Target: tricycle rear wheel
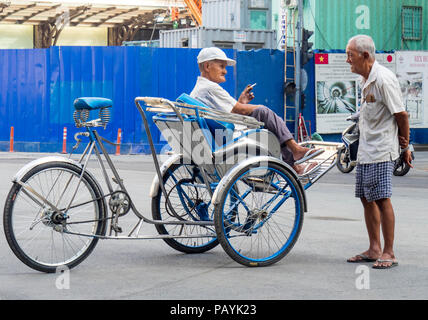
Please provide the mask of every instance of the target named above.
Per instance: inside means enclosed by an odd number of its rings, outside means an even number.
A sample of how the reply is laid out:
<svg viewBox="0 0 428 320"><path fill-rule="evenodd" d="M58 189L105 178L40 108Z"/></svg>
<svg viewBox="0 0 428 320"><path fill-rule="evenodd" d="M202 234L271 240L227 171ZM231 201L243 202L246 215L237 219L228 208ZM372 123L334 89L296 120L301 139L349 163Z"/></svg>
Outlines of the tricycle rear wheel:
<svg viewBox="0 0 428 320"><path fill-rule="evenodd" d="M213 221L213 209L210 203L211 199L208 191L204 186L203 178L197 171L197 167L193 164L172 164L163 177L163 182L169 199L173 208L169 208L165 197L160 187L156 195L152 200L152 216L154 220L160 220L168 222L175 221ZM191 236L199 234L205 234L212 233L214 237L186 238L169 238L163 239L169 246L181 252L188 253L203 253L213 248L218 245L213 226L170 224L156 224L155 226L159 234L164 235L186 235Z"/></svg>

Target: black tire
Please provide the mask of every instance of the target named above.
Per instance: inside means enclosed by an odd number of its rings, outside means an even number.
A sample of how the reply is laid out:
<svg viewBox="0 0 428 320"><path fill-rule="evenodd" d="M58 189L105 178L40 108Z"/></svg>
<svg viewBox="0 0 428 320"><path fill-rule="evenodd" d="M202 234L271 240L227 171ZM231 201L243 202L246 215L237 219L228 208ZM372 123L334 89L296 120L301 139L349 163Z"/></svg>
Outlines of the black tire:
<svg viewBox="0 0 428 320"><path fill-rule="evenodd" d="M409 171L411 166L407 165L402 159L400 154L400 157L395 161L393 174L395 175L393 176L402 176L406 175ZM414 159L414 156L412 151L412 159Z"/></svg>
<svg viewBox="0 0 428 320"><path fill-rule="evenodd" d="M160 187L159 188L156 196L152 200L152 216L154 220L165 221L204 221L199 218L194 209L190 208L177 197L177 180L186 179L190 178L192 170L196 165L190 164L172 164L163 177L164 185L174 211L168 208L166 200ZM178 251L185 253L203 253L217 246L218 242L215 236L212 238L208 237L194 238L169 238L163 239L169 246ZM162 235L169 235L182 234L186 235L205 234L210 231L215 235L213 227L190 225L155 224L158 233ZM199 190L198 198L204 203L208 204L211 200L208 191L204 194ZM213 220L213 209L211 204L208 209L208 220ZM202 179L197 182L203 184Z"/></svg>
<svg viewBox="0 0 428 320"><path fill-rule="evenodd" d="M272 265L286 256L296 243L302 229L304 217L304 198L298 183L290 172L275 162L261 165L257 163L243 168L232 176L221 192L219 202L215 207L215 225L218 239L225 252L236 262L249 267L260 267ZM278 189L272 188L273 180ZM268 172L264 175L260 175L260 172Z"/></svg>
<svg viewBox="0 0 428 320"><path fill-rule="evenodd" d="M346 147L342 147L344 148L339 149L338 154L337 168L343 173L349 173L354 170L355 166L351 164L351 161L349 157L349 149L346 148Z"/></svg>
<svg viewBox="0 0 428 320"><path fill-rule="evenodd" d="M91 199L91 202L74 208L72 206L67 212L68 217L65 226L54 219L55 212L46 205L42 208L39 204L32 200L20 184L14 183L8 195L5 203L3 220L5 233L8 244L16 256L29 267L42 272L53 273L59 269L66 267L70 269L82 262L92 251L98 242L98 238L70 234L66 232L90 233L92 235L103 235L105 231L105 205L102 197L102 193L97 184L88 173L84 173L79 185L77 181L83 169L69 163L61 162L49 162L33 167L20 181L35 190L63 211L77 187L77 192L73 206ZM61 195L60 190L64 185L68 185L70 191ZM90 217L93 222L86 224L82 223L72 224L73 222L86 221ZM77 199L78 196L86 194L85 199ZM53 253L57 250L62 252Z"/></svg>

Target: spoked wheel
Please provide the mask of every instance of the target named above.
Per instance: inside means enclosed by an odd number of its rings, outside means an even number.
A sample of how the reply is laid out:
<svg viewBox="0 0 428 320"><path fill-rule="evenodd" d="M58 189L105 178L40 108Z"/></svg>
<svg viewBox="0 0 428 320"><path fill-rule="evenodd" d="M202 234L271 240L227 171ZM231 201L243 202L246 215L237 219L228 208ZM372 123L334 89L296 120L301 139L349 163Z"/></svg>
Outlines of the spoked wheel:
<svg viewBox="0 0 428 320"><path fill-rule="evenodd" d="M215 225L218 239L226 253L235 261L246 266L265 266L273 264L283 258L292 248L296 242L301 230L304 216L303 195L295 179L286 169L275 163L262 164L258 163L246 167L236 172L225 186L220 196L220 200L215 209Z"/></svg>
<svg viewBox="0 0 428 320"><path fill-rule="evenodd" d="M355 167L351 162L349 153L349 149L345 147L342 148L338 150L338 159L337 166L339 170L343 173L350 173Z"/></svg>
<svg viewBox="0 0 428 320"><path fill-rule="evenodd" d="M94 248L98 240L94 235L102 235L105 229L105 209L101 192L95 182L87 173L83 174L82 180L79 182L82 171L79 167L68 163L56 162L50 162L34 167L21 180L28 188L26 189L19 184L15 182L8 194L4 210L4 230L9 245L17 257L28 266L36 270L49 273L56 272L59 267L66 267L71 268L82 262ZM61 211L57 213L48 203L52 204ZM43 197L48 201L43 201L37 194ZM84 234L89 236L75 235Z"/></svg>
<svg viewBox="0 0 428 320"><path fill-rule="evenodd" d="M177 221L213 221L213 208L211 204L211 197L209 192L206 187L198 168L192 164L173 164L165 174L163 179L167 195L172 207L168 207L166 199L159 186L157 196L152 199L152 216L154 220L161 220L166 222ZM189 236L189 238L169 238L163 239L167 244L176 250L186 253L202 253L211 249L218 245L213 226L191 225L155 224L157 231L162 235L170 235ZM197 235L203 235L200 237L193 237Z"/></svg>

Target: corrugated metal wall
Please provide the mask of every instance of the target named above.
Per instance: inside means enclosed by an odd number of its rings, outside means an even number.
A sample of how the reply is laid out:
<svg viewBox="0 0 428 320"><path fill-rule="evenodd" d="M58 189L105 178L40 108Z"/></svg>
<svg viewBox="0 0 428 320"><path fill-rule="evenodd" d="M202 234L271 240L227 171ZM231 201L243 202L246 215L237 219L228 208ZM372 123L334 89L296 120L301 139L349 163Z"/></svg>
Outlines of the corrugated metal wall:
<svg viewBox="0 0 428 320"><path fill-rule="evenodd" d="M255 51L237 51L237 65L236 69L237 77L237 94L238 96L247 85L257 83L253 90L255 98L251 103L256 104L260 104L268 106L282 118L284 114L284 96L283 92L284 82L284 52L279 50L259 50Z"/></svg>
<svg viewBox="0 0 428 320"><path fill-rule="evenodd" d="M201 37L201 28L197 27L198 28L190 28L170 30L160 30L160 47L165 48L182 48L186 46L190 48L197 48L201 47L202 38ZM183 42L187 40L187 45Z"/></svg>
<svg viewBox="0 0 428 320"><path fill-rule="evenodd" d="M237 29L246 27L241 25L241 13L242 9L240 0L236 0L232 1L228 0L204 0L202 8L202 16L203 26L209 28Z"/></svg>
<svg viewBox="0 0 428 320"><path fill-rule="evenodd" d="M311 30L315 30L314 38L314 48L330 50L339 49L345 49L348 39L357 34L367 34L373 37L378 50L428 50L428 23L428 0L422 0L321 0L307 0L305 3L305 26ZM403 5L408 6L421 6L423 15L422 22L423 28L422 32L423 36L423 40L401 41L401 34L402 30L401 11Z"/></svg>
<svg viewBox="0 0 428 320"><path fill-rule="evenodd" d="M167 48L180 48L184 47L195 48L200 48L213 46L222 47L226 44L231 48L239 50L247 50L247 46L262 48L275 49L277 45L276 31L272 30L248 30L226 29L199 27L197 28L192 28L160 31L160 47ZM182 45L186 42L186 46Z"/></svg>
<svg viewBox="0 0 428 320"><path fill-rule="evenodd" d="M251 16L256 12L266 14L266 24L262 29L271 29L272 25L272 0L203 0L202 5L202 18L204 27L210 28L233 29L260 29L254 26Z"/></svg>
<svg viewBox="0 0 428 320"><path fill-rule="evenodd" d="M146 135L143 129L142 122L134 103L134 98L138 96L157 96L175 100L182 93L190 93L199 74L196 59L199 49L181 49L130 47L54 47L45 49L0 50L0 151L8 151L10 127L14 127L15 151L48 152L61 152L63 130L66 126L68 133L68 150L73 144L73 134L78 131L75 127L72 116L74 98L85 96L98 96L113 99L112 119L106 130L100 129L101 134L111 141L115 141L119 127L123 133L121 153L149 152ZM264 50L245 52L238 52L234 50L225 50L228 56L238 60L238 68L229 68L226 83L222 86L234 97L249 83L257 82L255 103L268 104L282 116L282 105L283 53L279 51ZM155 141L159 150L164 144L157 129L152 125Z"/></svg>

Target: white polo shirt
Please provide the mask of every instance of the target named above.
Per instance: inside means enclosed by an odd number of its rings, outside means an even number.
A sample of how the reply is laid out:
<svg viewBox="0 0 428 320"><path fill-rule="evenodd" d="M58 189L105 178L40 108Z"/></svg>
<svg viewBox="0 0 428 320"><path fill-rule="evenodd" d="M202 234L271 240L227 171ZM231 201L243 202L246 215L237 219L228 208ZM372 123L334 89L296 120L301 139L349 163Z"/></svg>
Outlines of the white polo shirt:
<svg viewBox="0 0 428 320"><path fill-rule="evenodd" d="M362 94L361 92L362 100L359 122L360 136L357 161L361 164L375 163L394 160L399 157L398 127L393 113L405 111L400 87L397 79L394 73L376 61L366 82L363 77L361 80Z"/></svg>
<svg viewBox="0 0 428 320"><path fill-rule="evenodd" d="M226 112L230 112L236 104L237 102L229 93L218 84L203 77L198 76L197 81L194 88L190 94L190 96L200 101L210 107Z"/></svg>

